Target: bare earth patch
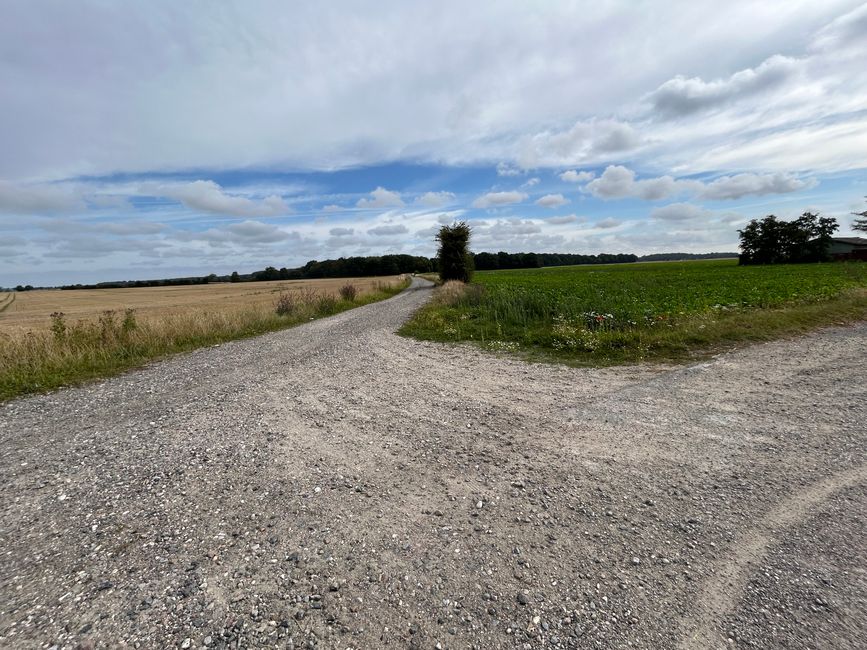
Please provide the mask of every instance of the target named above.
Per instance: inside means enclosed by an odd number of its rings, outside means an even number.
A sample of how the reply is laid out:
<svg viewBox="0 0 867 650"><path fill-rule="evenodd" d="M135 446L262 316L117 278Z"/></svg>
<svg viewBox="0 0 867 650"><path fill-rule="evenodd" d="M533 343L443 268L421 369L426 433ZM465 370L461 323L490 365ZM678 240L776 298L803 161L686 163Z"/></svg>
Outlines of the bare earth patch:
<svg viewBox="0 0 867 650"><path fill-rule="evenodd" d="M0 405L0 548L0 646L116 647L533 648L863 647L867 642L864 526L867 396L864 356L867 324L824 330L809 336L746 348L694 366L585 369L529 364L476 350L403 339L392 332L430 295L420 281L393 299L277 333L197 351L97 384Z"/></svg>

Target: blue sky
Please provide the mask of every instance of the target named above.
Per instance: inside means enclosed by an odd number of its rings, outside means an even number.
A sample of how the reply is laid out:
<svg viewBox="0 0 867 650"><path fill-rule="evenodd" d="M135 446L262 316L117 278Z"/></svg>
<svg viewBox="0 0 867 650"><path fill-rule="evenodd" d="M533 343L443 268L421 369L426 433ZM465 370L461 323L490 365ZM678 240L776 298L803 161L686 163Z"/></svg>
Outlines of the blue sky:
<svg viewBox="0 0 867 650"><path fill-rule="evenodd" d="M112 3L9 0L0 7L0 286L30 283L39 285L231 272L302 264L311 259L393 252L434 255L433 233L440 224L463 218L474 228L474 250L593 253L736 250L738 227L768 213L791 218L810 208L838 218L844 235L867 190L867 3L842 0L637 3L625 2L378 3L370 8L357 3L195 2Z"/></svg>

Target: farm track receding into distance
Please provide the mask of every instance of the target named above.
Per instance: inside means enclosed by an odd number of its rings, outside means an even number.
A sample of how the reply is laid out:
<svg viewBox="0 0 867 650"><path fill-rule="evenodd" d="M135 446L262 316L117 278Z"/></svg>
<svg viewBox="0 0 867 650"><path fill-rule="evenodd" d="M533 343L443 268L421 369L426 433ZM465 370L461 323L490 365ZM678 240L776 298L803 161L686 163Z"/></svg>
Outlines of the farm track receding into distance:
<svg viewBox="0 0 867 650"><path fill-rule="evenodd" d="M825 329L804 337L748 347L692 366L631 366L591 370L530 363L486 354L474 348L415 341L393 333L429 297L429 284L419 281L395 298L273 334L194 351L103 382L0 404L0 543L5 551L0 580L0 644L4 647L284 647L357 648L609 648L788 647L854 648L867 646L865 513L867 509L867 373L864 361L867 324Z"/></svg>
<svg viewBox="0 0 867 650"><path fill-rule="evenodd" d="M14 303L16 294L14 293L8 293L4 295L0 295L0 314L6 310Z"/></svg>

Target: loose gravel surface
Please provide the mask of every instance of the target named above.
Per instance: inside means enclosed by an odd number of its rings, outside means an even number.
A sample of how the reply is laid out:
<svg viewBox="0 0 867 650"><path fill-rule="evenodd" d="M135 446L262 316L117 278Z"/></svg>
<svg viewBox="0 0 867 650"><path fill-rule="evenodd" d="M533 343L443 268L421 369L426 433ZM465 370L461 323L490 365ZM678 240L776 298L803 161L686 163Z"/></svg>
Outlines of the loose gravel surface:
<svg viewBox="0 0 867 650"><path fill-rule="evenodd" d="M0 405L0 646L7 648L259 648L867 648L867 362L867 324L827 329L810 336L742 349L693 366L582 369L530 364L459 347L407 340L392 333L431 293L420 280L394 298L286 331L197 351L103 382Z"/></svg>

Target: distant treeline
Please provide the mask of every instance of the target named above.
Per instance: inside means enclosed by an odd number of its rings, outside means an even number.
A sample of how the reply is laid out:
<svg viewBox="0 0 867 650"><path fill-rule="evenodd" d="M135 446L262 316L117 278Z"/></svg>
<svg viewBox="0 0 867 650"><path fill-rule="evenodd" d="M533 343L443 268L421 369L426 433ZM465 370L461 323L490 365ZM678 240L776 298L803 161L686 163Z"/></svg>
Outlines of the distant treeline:
<svg viewBox="0 0 867 650"><path fill-rule="evenodd" d="M542 253L507 253L502 251L497 253L478 253L473 255L476 270L518 269L523 268L536 268L556 266L637 262L639 258L633 254L608 254L604 253L596 255Z"/></svg>
<svg viewBox="0 0 867 650"><path fill-rule="evenodd" d="M240 274L236 271L229 275L220 276L213 274L206 276L150 280L104 282L90 285L79 284L62 286L64 290L115 288L150 287L204 284L222 282L255 282L262 281L354 277L386 276L407 273L426 273L435 269L436 261L428 257L398 254L394 255L342 258L334 260L317 261L313 260L298 268L277 268L272 266L247 274Z"/></svg>
<svg viewBox="0 0 867 650"><path fill-rule="evenodd" d="M270 266L262 270L246 274L215 275L148 280L104 282L95 284L80 284L61 286L63 290L150 287L194 285L223 282L246 282L397 275L405 273L424 273L436 271L436 258L398 254L394 255L343 258L332 260L319 261L313 260L298 268L278 268ZM715 253L699 254L677 253L647 255L639 257L633 254L613 254L583 255L579 254L483 252L472 255L477 270L511 269L590 264L624 263L642 261L702 259L736 257L738 253Z"/></svg>
<svg viewBox="0 0 867 650"><path fill-rule="evenodd" d="M646 255L639 257L638 261L644 262L659 261L678 261L689 260L712 259L718 259L737 258L740 253L734 252L713 252L709 253L691 254L693 253L663 253Z"/></svg>

